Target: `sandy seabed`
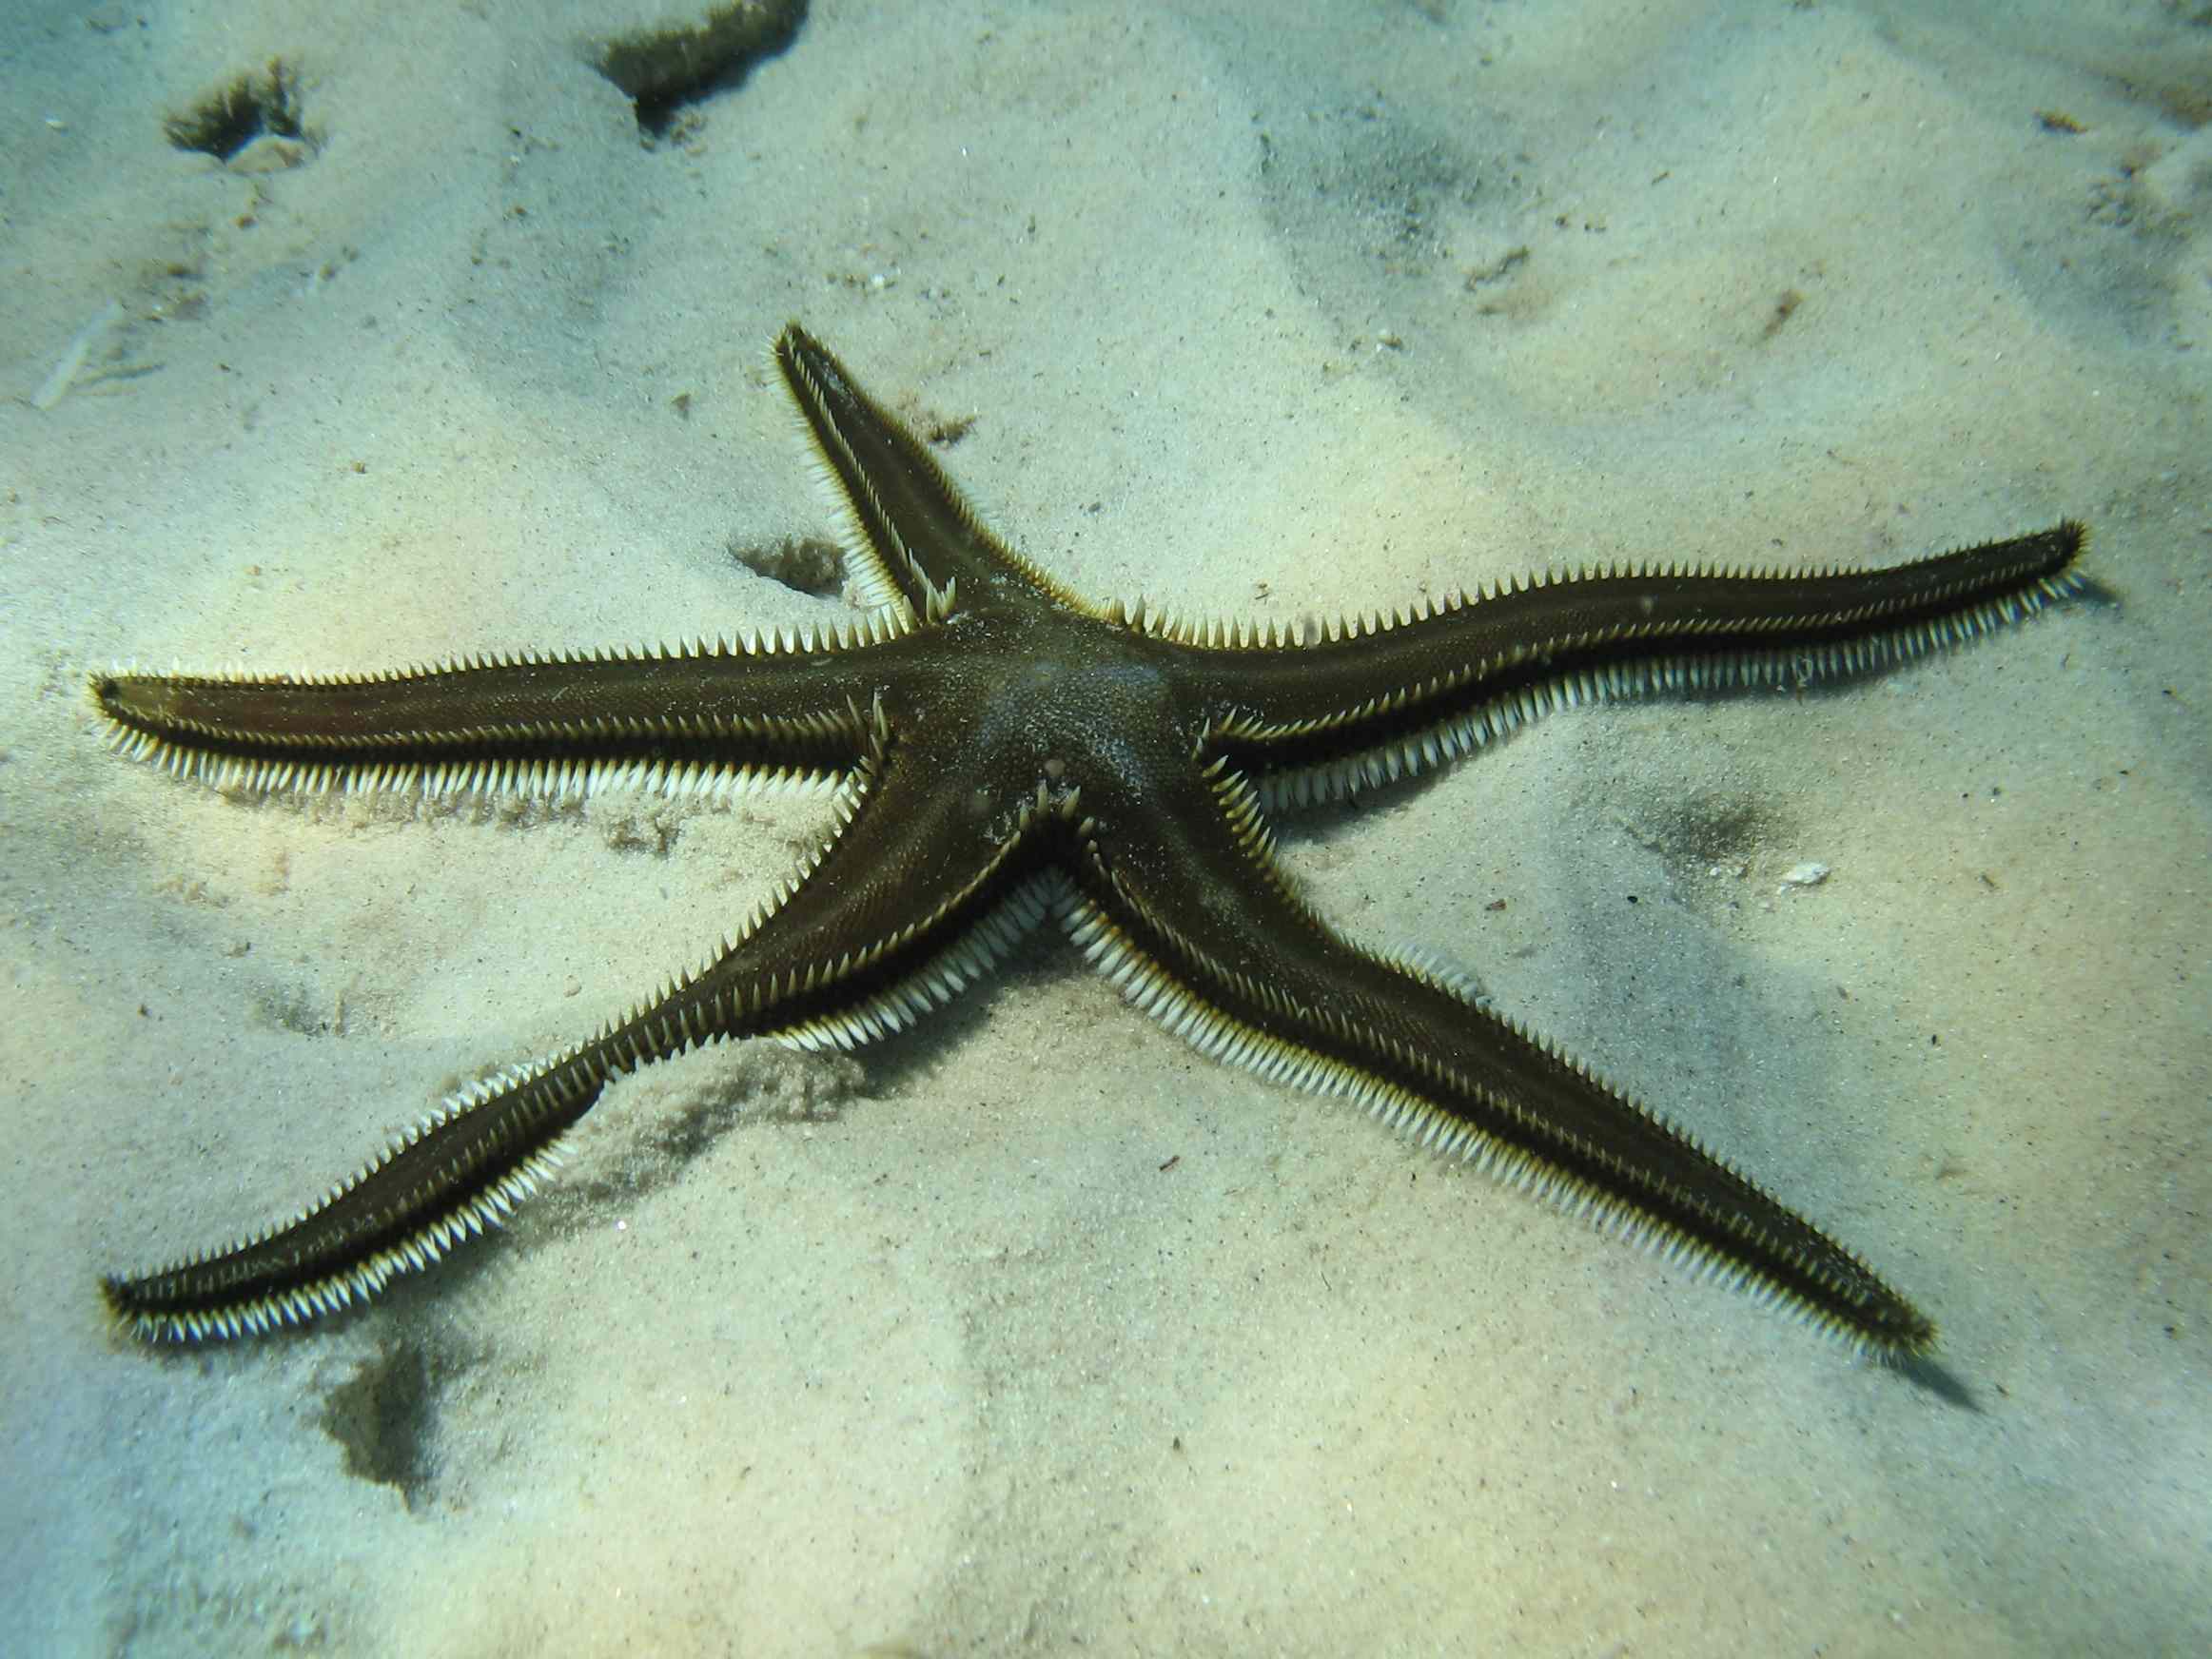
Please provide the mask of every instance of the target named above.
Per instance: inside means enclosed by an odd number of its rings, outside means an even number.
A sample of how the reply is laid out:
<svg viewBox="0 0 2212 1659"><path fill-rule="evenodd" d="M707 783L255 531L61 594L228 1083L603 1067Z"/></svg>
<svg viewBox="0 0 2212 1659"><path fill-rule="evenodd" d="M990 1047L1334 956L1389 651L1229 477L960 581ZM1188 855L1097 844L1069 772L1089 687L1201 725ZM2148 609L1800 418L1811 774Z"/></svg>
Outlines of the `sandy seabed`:
<svg viewBox="0 0 2212 1659"><path fill-rule="evenodd" d="M989 1653L2151 1654L2212 1645L2212 1246L2207 1245L2212 631L2212 12L2184 4L1383 3L1328 8L814 4L783 48L645 132L595 47L682 7L492 4L14 6L10 21L0 342L0 1057L8 1339L0 1345L0 1631L23 1654ZM1625 558L1877 563L2082 517L2097 591L2029 625L1836 693L1656 702L1565 713L1419 788L1286 826L1286 855L1324 912L1368 942L1428 947L1850 1243L1943 1321L1941 1387L1853 1359L1812 1333L1408 1146L1349 1109L1204 1062L1046 939L919 1033L851 1058L735 1044L617 1083L558 1184L501 1236L320 1330L257 1344L152 1356L107 1328L94 1280L284 1217L470 1077L571 1042L706 953L824 831L821 801L622 799L528 813L225 798L108 753L83 676L114 662L332 670L850 619L732 556L832 531L763 350L795 315L897 409L967 430L945 461L1010 542L1079 590L1272 622L1370 611L1535 570ZM176 143L235 85L264 130L227 161Z"/></svg>

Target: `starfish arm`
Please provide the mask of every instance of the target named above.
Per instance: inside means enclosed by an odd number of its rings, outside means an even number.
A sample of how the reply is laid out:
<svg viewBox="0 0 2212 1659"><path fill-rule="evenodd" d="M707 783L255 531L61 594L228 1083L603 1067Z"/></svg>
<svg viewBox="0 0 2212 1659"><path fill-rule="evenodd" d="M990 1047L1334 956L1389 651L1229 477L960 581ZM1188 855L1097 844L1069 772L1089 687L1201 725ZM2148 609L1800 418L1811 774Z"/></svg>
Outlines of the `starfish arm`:
<svg viewBox="0 0 2212 1659"><path fill-rule="evenodd" d="M864 391L835 356L794 322L788 324L773 347L776 365L796 404L826 478L848 519L847 558L867 597L930 620L944 615L957 591L969 604L986 604L1008 583L1070 610L1092 614L1089 606L1002 543L985 527L920 441Z"/></svg>
<svg viewBox="0 0 2212 1659"><path fill-rule="evenodd" d="M667 790L834 777L863 751L871 655L895 653L901 636L891 623L855 630L669 650L482 659L362 675L166 675L120 671L92 677L89 691L118 747L184 776L246 790L405 790L564 795L605 782Z"/></svg>
<svg viewBox="0 0 2212 1659"><path fill-rule="evenodd" d="M1345 941L1295 894L1272 857L1256 790L1219 762L1170 810L1089 826L1068 925L1078 943L1135 1003L1204 1052L1281 1081L1355 1100L1439 1152L1470 1160L1630 1238L1781 1305L1870 1353L1904 1357L1932 1346L1935 1327L1861 1260L1666 1122L1517 1025L1478 1007L1460 986L1416 962L1388 960Z"/></svg>
<svg viewBox="0 0 2212 1659"><path fill-rule="evenodd" d="M1473 599L1463 595L1419 614L1348 625L1309 645L1257 640L1208 649L1191 675L1212 691L1215 712L1207 748L1259 777L1271 805L1337 797L1411 774L1468 751L1557 706L1635 696L1659 690L1790 685L1876 669L1977 635L2076 591L2086 530L2071 520L2043 532L1875 570L1757 574L1699 569L1604 570L1532 582Z"/></svg>
<svg viewBox="0 0 2212 1659"><path fill-rule="evenodd" d="M149 1341L235 1337L304 1322L377 1293L396 1275L424 1268L464 1239L499 1221L554 1170L561 1138L594 1107L612 1077L707 1042L767 1034L802 1046L856 1045L906 1025L980 974L1046 913L1048 896L1037 851L1045 828L1062 810L1041 798L993 840L948 820L967 816L948 791L926 790L922 766L898 764L880 712L871 722L874 744L841 801L838 832L712 961L579 1045L462 1090L365 1167L284 1225L156 1271L105 1278L108 1306L126 1330Z"/></svg>

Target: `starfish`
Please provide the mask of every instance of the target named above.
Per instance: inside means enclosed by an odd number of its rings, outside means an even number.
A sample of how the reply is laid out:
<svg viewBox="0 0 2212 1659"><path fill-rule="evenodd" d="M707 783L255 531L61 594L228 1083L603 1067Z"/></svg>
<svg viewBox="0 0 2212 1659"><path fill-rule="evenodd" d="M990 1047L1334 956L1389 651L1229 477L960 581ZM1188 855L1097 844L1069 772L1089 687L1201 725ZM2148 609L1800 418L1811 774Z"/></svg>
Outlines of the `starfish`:
<svg viewBox="0 0 2212 1659"><path fill-rule="evenodd" d="M258 791L403 791L569 798L606 788L684 794L812 781L837 785L833 832L712 958L583 1043L470 1085L290 1220L163 1268L102 1281L120 1326L151 1342L255 1335L341 1310L499 1221L555 1168L560 1143L617 1075L707 1042L770 1036L808 1048L856 1046L915 1023L977 978L1047 917L1137 1005L1204 1052L1276 1081L1349 1099L1441 1154L1470 1161L1888 1360L1925 1354L1936 1327L1859 1259L1662 1118L1478 998L1468 978L1433 961L1354 945L1307 904L1273 854L1272 816L1430 771L1558 706L1674 691L1784 686L1871 671L1975 635L2076 591L2086 533L2077 522L1884 569L1776 572L1619 566L1532 579L1312 631L1204 622L1080 598L986 530L918 439L867 395L834 356L793 323L773 354L845 515L847 572L872 609L852 628L637 651L491 656L361 675L99 674L90 692L118 749L206 785Z"/></svg>

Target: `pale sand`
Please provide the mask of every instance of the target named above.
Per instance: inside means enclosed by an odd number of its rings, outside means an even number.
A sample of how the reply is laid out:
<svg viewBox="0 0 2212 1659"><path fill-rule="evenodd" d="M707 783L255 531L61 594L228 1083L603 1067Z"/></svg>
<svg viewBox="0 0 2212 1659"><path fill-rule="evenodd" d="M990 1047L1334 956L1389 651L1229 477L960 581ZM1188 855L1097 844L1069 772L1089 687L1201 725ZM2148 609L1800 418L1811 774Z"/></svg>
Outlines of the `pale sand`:
<svg viewBox="0 0 2212 1659"><path fill-rule="evenodd" d="M2183 6L1373 5L1297 27L1256 1L1204 10L818 5L789 49L705 106L691 145L641 148L627 105L572 49L606 15L589 6L224 7L38 9L0 86L9 162L0 418L0 869L8 941L0 1645L17 1653L1713 1653L2183 1652L2212 1643L2207 1140L2207 386L2212 321L2212 32ZM227 801L107 754L81 677L112 660L338 669L505 648L669 639L848 614L739 570L725 548L829 529L762 351L798 315L889 400L977 422L948 463L1009 539L1082 590L1271 618L1364 609L1586 559L1885 560L2083 516L2108 595L1843 694L1638 706L1566 714L1432 783L1290 830L1287 854L1327 913L1369 941L1426 945L1840 1234L1942 1319L1948 1397L1406 1145L1349 1109L1220 1069L1135 1014L1049 939L915 1038L851 1061L716 1049L614 1086L560 1183L500 1239L311 1336L159 1360L108 1334L92 1281L289 1212L480 1068L558 1047L701 957L824 828L818 803L695 810L612 797L553 821ZM313 159L254 180L166 146L158 118L279 51L300 65ZM49 410L30 400L108 300L123 306Z"/></svg>

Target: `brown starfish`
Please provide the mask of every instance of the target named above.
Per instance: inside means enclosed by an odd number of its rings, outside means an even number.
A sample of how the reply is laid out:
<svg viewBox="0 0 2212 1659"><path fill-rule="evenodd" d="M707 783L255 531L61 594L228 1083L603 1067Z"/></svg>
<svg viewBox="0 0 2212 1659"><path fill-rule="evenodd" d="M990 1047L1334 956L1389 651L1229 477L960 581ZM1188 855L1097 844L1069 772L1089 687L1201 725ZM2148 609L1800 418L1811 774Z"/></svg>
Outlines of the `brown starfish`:
<svg viewBox="0 0 2212 1659"><path fill-rule="evenodd" d="M572 794L603 787L673 791L821 777L842 780L833 835L713 960L580 1045L463 1090L359 1173L283 1225L158 1271L104 1280L108 1304L138 1337L188 1340L261 1332L341 1308L498 1220L549 1172L558 1139L593 1107L611 1076L706 1041L771 1035L807 1047L857 1045L909 1024L956 993L1048 915L1132 1002L1204 1051L1272 1079L1347 1097L1441 1153L1469 1159L1888 1357L1925 1352L1934 1325L1854 1256L1670 1125L1512 1021L1488 1010L1452 972L1348 943L1302 900L1271 853L1270 811L1349 795L1454 759L1557 705L1671 690L1788 684L1872 669L1976 634L2075 590L2085 532L2076 523L1883 570L1774 573L1622 568L1544 578L1302 635L1094 606L1068 592L982 528L924 448L795 324L778 339L774 359L851 517L848 564L875 611L853 631L632 653L491 658L358 676L99 675L91 691L120 747L188 778L254 790Z"/></svg>

